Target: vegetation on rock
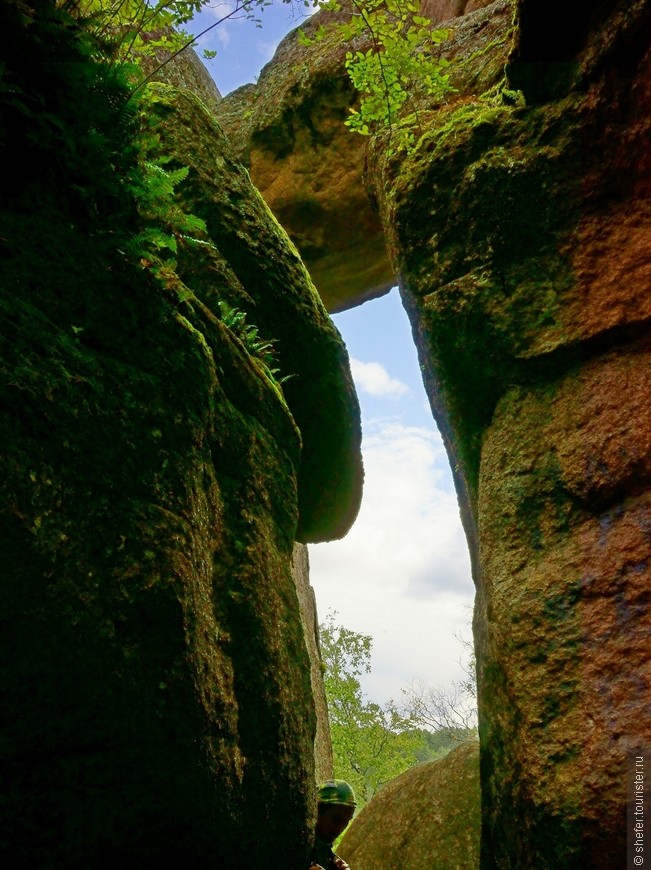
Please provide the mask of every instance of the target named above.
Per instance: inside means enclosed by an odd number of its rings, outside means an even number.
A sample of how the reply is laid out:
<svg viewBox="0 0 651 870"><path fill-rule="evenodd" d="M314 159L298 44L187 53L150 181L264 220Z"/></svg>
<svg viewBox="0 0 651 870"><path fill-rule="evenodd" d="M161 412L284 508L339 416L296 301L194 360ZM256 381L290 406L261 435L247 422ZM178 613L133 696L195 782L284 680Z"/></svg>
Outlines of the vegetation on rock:
<svg viewBox="0 0 651 870"><path fill-rule="evenodd" d="M449 61L433 51L448 35L447 31L433 28L431 21L420 13L421 4L415 0L351 0L345 7L350 14L347 20L334 25L337 36L351 49L346 51L345 67L354 86L361 96L357 107L350 109L350 117L344 122L353 131L367 137L382 130L388 132L387 151L391 154L413 149L417 133L422 134L423 128L419 115L419 102L424 98L438 98L452 90L447 69ZM328 31L322 24L312 38L299 31L299 41L307 45L324 37ZM325 0L317 4L326 12L339 13L345 8L336 0ZM363 47L357 47L361 40Z"/></svg>
<svg viewBox="0 0 651 870"><path fill-rule="evenodd" d="M0 153L6 171L0 180L0 366L1 504L0 515L2 624L0 690L12 715L3 721L0 856L5 866L214 865L224 854L240 870L264 860L272 839L282 866L300 866L310 841L312 824L314 716L307 653L290 566L299 515L298 479L307 451L329 464L307 429L300 434L286 400L259 363L218 316L217 298L249 304L255 289L309 343L311 353L293 358L291 371L311 382L310 400L350 434L344 449L353 468L356 405L343 347L294 249L227 148L227 143L201 103L164 86L150 89L156 99L145 103L103 40L87 30L71 4L37 0L0 5L0 28L7 43L0 72ZM189 130L208 132L212 173L219 165L222 198L213 197L207 218L181 200L196 179ZM166 160L162 118L172 116L175 102L183 104L184 164ZM181 278L193 276L192 258L212 257L212 293ZM264 246L274 269L237 280L258 254L255 241ZM274 336L274 320L261 304L250 322ZM340 504L328 503L330 523L341 523ZM237 246L220 230L222 221L237 238Z"/></svg>
<svg viewBox="0 0 651 870"><path fill-rule="evenodd" d="M440 757L460 742L476 738L476 731L461 719L454 721L449 693L437 693L437 699L445 708L446 721L435 721L431 707L421 698L417 705L414 694L403 711L392 700L383 706L367 700L361 688L360 676L371 671L372 638L335 623L336 613L329 613L320 630L321 651L324 669L324 679L333 751L335 775L350 782L355 789L360 807L364 806L384 787L402 772L418 763Z"/></svg>

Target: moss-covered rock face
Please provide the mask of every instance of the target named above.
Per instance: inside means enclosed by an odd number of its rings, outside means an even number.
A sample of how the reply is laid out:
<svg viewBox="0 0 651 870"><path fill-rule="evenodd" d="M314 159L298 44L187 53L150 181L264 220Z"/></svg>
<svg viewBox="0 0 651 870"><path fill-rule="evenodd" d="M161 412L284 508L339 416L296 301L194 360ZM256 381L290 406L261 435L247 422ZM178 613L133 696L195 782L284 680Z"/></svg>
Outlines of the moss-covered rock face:
<svg viewBox="0 0 651 870"><path fill-rule="evenodd" d="M159 49L151 56L140 60L144 72L151 80L171 85L178 89L189 91L201 99L207 109L216 115L218 108L218 104L222 98L220 93L212 77L206 67L192 47L187 47L178 56L170 57L169 52Z"/></svg>
<svg viewBox="0 0 651 870"><path fill-rule="evenodd" d="M481 819L479 773L479 747L475 741L460 746L441 759L418 765L406 771L382 789L352 822L337 851L355 870L374 870L379 867L403 867L412 870L478 870L479 859Z"/></svg>
<svg viewBox="0 0 651 870"><path fill-rule="evenodd" d="M651 556L646 528L650 455L645 410L650 390L648 344L651 218L648 157L651 3L621 4L570 15L560 44L552 38L557 22L543 3L520 1L503 91L468 94L437 112L412 158L383 166L381 202L436 416L448 442L474 558L478 595L475 627L480 668L484 867L614 867L625 853L625 774L627 753L646 740L650 729L644 604Z"/></svg>
<svg viewBox="0 0 651 870"><path fill-rule="evenodd" d="M217 240L219 251L195 249L180 261L180 275L213 311L221 298L242 309L264 338L275 341L281 377L288 377L282 389L301 433L302 447L299 480L299 524L296 538L306 543L343 537L358 513L362 490L361 435L359 408L344 346L297 253L254 188L245 169L230 156L228 144L218 125L191 93L155 84L164 150L191 171L182 189L188 208L206 221L210 238Z"/></svg>
<svg viewBox="0 0 651 870"><path fill-rule="evenodd" d="M112 178L110 141L95 121L126 97L109 83L84 92L93 61L76 53L75 31L57 4L37 0L30 9L4 6L0 18L9 46L3 82L1 154L10 166L24 156L34 171L2 175L0 287L0 542L0 688L4 712L0 743L0 861L6 867L223 866L245 870L268 862L270 846L280 867L302 867L313 827L315 719L309 661L291 565L300 507L307 536L338 533L353 514L350 481L320 510L313 495L298 496L307 463L330 462L308 431L315 423L331 432L319 436L321 445L346 431L330 460L358 469L354 451L356 409L342 345L286 237L217 136L199 155L190 148L192 120L199 135L214 128L202 105L161 85L161 116L175 117L192 169L186 192L194 194L199 165L221 182L222 198L207 187L214 270L201 283L189 257L182 263L187 281L157 281L125 257L115 241L136 227L133 210ZM280 364L309 397L292 399L303 433L277 383L215 314L220 291L233 305L239 300L263 335L283 341ZM85 160L73 137L87 135L87 118L92 124L84 148L100 143L88 176L68 175L71 159ZM54 160L40 160L44 131L62 145ZM44 33L42 51L32 60L21 43ZM33 92L47 112L30 116ZM75 102L69 107L66 80L71 68Z"/></svg>
<svg viewBox="0 0 651 870"><path fill-rule="evenodd" d="M244 869L248 849L262 857L270 830L286 843L288 857L299 855L309 807L314 722L305 646L290 569L300 442L290 414L218 322L194 302L172 305L132 275L134 280L96 286L111 296L70 320L52 320L52 310L5 292L3 299L2 543L2 690L8 712L2 731L3 784L0 847L8 866L149 866L164 861L202 865L225 851ZM57 273L50 262L39 267L46 291L74 292L75 275ZM56 238L81 257L91 254L61 231Z"/></svg>

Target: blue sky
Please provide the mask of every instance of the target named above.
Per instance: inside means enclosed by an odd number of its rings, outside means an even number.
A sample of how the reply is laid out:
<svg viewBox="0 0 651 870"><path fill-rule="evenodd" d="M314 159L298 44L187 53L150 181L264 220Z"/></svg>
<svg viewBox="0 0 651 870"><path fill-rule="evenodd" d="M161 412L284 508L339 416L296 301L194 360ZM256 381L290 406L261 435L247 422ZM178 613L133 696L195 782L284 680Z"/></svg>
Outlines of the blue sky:
<svg viewBox="0 0 651 870"><path fill-rule="evenodd" d="M333 609L340 624L374 638L372 673L364 677L363 687L368 696L379 703L400 698L400 689L414 679L442 689L464 676L460 663L465 655L457 636L469 638L473 594L468 557L448 462L425 395L408 320L395 288L390 294L332 317L347 346L362 410L365 487L361 511L353 528L342 541L310 547L311 581L315 589L320 619ZM199 47L217 50L217 58L205 63L222 94L256 78L264 64L270 60L278 42L299 21L291 6L277 3L261 12L262 29L243 19L223 22L200 41ZM227 9L224 4L205 10L195 23L194 33L221 17Z"/></svg>
<svg viewBox="0 0 651 870"><path fill-rule="evenodd" d="M395 288L390 294L333 317L347 345L362 410L365 486L361 510L354 527L342 541L310 546L311 581L315 588L320 616L336 609L341 625L374 637L373 670L362 682L368 696L379 703L400 698L401 688L413 680L442 688L463 677L460 661L465 656L458 637L470 638L471 608L474 594L465 539L446 453L430 412L407 316Z"/></svg>
<svg viewBox="0 0 651 870"><path fill-rule="evenodd" d="M312 11L312 7L305 7L301 4L275 2L268 7L255 10L254 14L263 24L259 27L252 21L246 19L245 13L239 12L231 19L223 22L197 41L197 50L201 53L205 49L217 51L217 56L205 63L223 96L243 84L254 81L262 68L271 58L278 43L284 35L299 24L303 17ZM221 3L216 0L204 8L201 14L195 17L191 33L196 34L222 18L235 6L232 1Z"/></svg>

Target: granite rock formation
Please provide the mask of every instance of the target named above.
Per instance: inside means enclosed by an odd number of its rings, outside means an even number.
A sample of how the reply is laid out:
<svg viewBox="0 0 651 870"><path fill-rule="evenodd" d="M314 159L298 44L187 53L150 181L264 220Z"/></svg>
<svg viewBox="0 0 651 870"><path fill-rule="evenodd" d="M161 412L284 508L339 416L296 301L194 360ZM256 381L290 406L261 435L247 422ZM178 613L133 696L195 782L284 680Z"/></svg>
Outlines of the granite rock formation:
<svg viewBox="0 0 651 870"><path fill-rule="evenodd" d="M344 348L288 238L228 151L224 138L200 101L167 85L156 84L158 131L172 152L176 140L190 169L184 194L201 208L200 176L208 160L221 185L205 187L205 209L212 247L195 285L191 248L183 256L184 284L174 273L156 279L112 241L139 227L114 161L130 159L109 146L121 133L119 112L126 97L94 64L61 4L38 0L0 7L0 28L7 41L2 70L0 148L4 166L29 165L29 171L3 172L0 218L0 485L1 597L0 860L7 868L222 866L245 870L267 862L271 841L280 867L301 867L313 827L315 715L308 654L292 565L296 535L312 539L342 534L354 517L361 481L359 415ZM286 392L219 315L218 298L239 306L265 337L279 340L278 363L290 378ZM308 467L340 476L339 492L320 501L313 480L304 483ZM283 323L296 332L289 342Z"/></svg>
<svg viewBox="0 0 651 870"><path fill-rule="evenodd" d="M440 759L420 764L406 771L380 790L355 818L346 832L337 851L355 870L374 870L378 867L403 867L412 870L477 870L479 863L480 834L481 822L478 742L470 741L459 746Z"/></svg>
<svg viewBox="0 0 651 870"><path fill-rule="evenodd" d="M317 604L314 590L310 583L308 548L304 545L296 543L292 563L292 572L295 580L306 645L310 660L310 677L316 715L316 732L314 742L315 779L318 783L334 778L332 745L330 735L329 720L323 673L319 634L319 626Z"/></svg>
<svg viewBox="0 0 651 870"><path fill-rule="evenodd" d="M347 46L335 32L307 49L300 42L295 29L283 39L272 62L263 68L257 84L241 87L219 103L219 120L228 135L236 155L249 170L263 196L296 245L328 310L332 312L387 292L395 283L377 210L364 189L366 143L359 136L351 136L343 123L357 96L343 68ZM312 37L323 17L318 12L300 29Z"/></svg>
<svg viewBox="0 0 651 870"><path fill-rule="evenodd" d="M299 520L295 538L303 543L336 539L344 535L356 517L360 505L363 474L359 449L361 439L359 410L345 351L337 330L327 316L296 251L279 228L261 197L253 190L248 173L230 153L230 149L215 119L190 91L176 91L165 84L153 84L158 97L159 131L165 152L180 166L189 166L190 172L181 190L188 209L205 220L211 237L221 242L219 253L204 245L179 258L179 274L205 304L216 311L221 300L242 309L264 337L274 341L281 376L286 377L282 390L302 436L299 476ZM166 93L174 93L173 100L166 99Z"/></svg>
<svg viewBox="0 0 651 870"><path fill-rule="evenodd" d="M642 686L648 686L649 452L645 405L649 390L649 286L651 278L651 228L649 158L651 4L593 4L567 15L547 5L524 0L516 5L517 20L502 99L471 97L441 109L415 155L398 168L383 206L405 298L414 318L433 407L445 435L463 501L478 590L475 626L479 668L483 808L482 867L616 867L625 853L625 787L628 753L649 739L651 724Z"/></svg>
<svg viewBox="0 0 651 870"><path fill-rule="evenodd" d="M381 134L359 159L371 206L377 204L391 264L411 319L433 411L447 445L469 542L478 592L475 625L479 669L482 802L482 867L613 868L625 853L627 754L649 743L649 486L648 400L650 395L651 167L649 152L651 105L651 4L646 0L596 0L572 6L541 0L498 2L449 22L458 93L441 106L430 105L427 126L413 155L388 159ZM298 88L286 100L266 102L263 91L247 93L258 118L248 141L260 153L282 125L286 105L301 119ZM292 61L299 67L285 69L286 54L273 74L294 82L300 68L302 89L313 105L323 73L319 56ZM339 275L339 293L325 295L337 309L365 298L353 271ZM290 202L292 183L300 198L306 182L299 171L295 180L284 174L285 198ZM342 214L359 193L353 190L342 203ZM329 169L336 174L340 158L334 153ZM292 143L308 133L294 127Z"/></svg>
<svg viewBox="0 0 651 870"><path fill-rule="evenodd" d="M201 99L207 109L213 113L217 111L218 104L221 99L221 95L212 77L198 55L190 45L179 54L171 57L162 48L156 51L149 57L141 59L141 67L149 80L168 84L178 89L188 91Z"/></svg>
<svg viewBox="0 0 651 870"><path fill-rule="evenodd" d="M229 137L236 155L250 171L254 182L297 247L328 310L334 313L387 292L397 281L395 267L388 256L385 233L378 212L376 194L367 183L368 144L366 138L350 134L343 123L357 98L343 67L347 47L333 29L306 50L298 38L299 30L311 38L324 21L341 20L346 15L326 16L319 12L298 29L289 33L281 43L272 62L263 69L256 85L245 85L223 99L218 108L219 121ZM466 87L470 76L475 76L477 89L492 84L501 68L494 65L505 59L503 52L495 61L495 45L503 44L511 12L508 6L496 11L494 3L492 12L467 24L464 17L455 22L450 57L460 56L465 61L460 80ZM448 10L446 4L428 11L434 22L442 22ZM474 53L484 58L467 69L466 60ZM358 48L368 47L361 36Z"/></svg>

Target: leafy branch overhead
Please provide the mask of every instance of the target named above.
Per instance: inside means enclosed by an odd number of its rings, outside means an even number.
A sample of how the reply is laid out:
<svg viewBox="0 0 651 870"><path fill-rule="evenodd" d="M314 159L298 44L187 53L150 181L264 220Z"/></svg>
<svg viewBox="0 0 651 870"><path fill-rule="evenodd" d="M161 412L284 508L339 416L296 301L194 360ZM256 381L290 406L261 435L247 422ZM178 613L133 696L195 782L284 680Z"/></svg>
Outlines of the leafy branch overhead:
<svg viewBox="0 0 651 870"><path fill-rule="evenodd" d="M386 129L389 137L388 151L392 153L413 149L421 126L418 107L424 98L441 98L453 89L449 81L449 62L433 52L448 36L448 31L433 28L429 19L419 14L420 4L414 0L350 0L351 16L348 21L336 25L340 38L352 47L346 54L345 65L351 81L361 96L358 108L352 108L346 124L351 130L362 135L370 135ZM313 40L299 32L299 41L306 44L323 39L328 31L321 25ZM336 0L318 3L323 10L340 13L344 7ZM353 47L362 37L370 47L361 50Z"/></svg>
<svg viewBox="0 0 651 870"><path fill-rule="evenodd" d="M151 3L144 0L60 0L61 5L74 11L77 16L85 21L86 28L97 38L107 38L111 40L115 58L120 62L137 63L139 58L156 56L158 50L174 53L194 43L201 36L229 19L244 17L261 27L261 23L253 10L269 5L269 0L237 0L225 8L224 14L200 34L192 35L184 27L208 4L208 0L157 0ZM206 51L204 57L213 57L216 52Z"/></svg>
<svg viewBox="0 0 651 870"><path fill-rule="evenodd" d="M339 40L351 46L345 57L345 67L354 86L360 94L359 106L351 110L346 124L354 132L365 135L388 131L388 152L393 153L412 149L421 126L418 107L426 97L439 99L452 90L448 72L449 62L435 53L435 48L448 37L447 31L433 28L430 20L422 15L418 0L346 0L345 5L336 0L281 0L288 5L302 5L333 13L350 12L348 20L334 24ZM262 27L259 15L274 0L235 0L214 23L193 37L184 27L207 5L207 0L160 0L150 3L134 0L62 0L62 5L75 7L99 39L111 38L115 61L132 70L136 92L174 57L226 20L243 17ZM298 40L307 45L314 40L299 30ZM144 62L154 70L145 76L138 65ZM327 31L323 26L316 31L315 40L322 39ZM215 57L215 51L204 51L204 57ZM360 40L370 47L355 48Z"/></svg>

